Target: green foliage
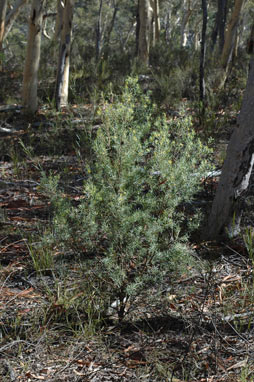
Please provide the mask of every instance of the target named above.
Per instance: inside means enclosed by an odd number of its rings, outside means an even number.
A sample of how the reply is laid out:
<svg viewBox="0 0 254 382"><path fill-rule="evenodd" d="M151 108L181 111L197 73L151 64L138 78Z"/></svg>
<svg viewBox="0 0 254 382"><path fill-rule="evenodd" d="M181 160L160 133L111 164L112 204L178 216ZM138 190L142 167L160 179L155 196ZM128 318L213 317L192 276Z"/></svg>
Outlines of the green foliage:
<svg viewBox="0 0 254 382"><path fill-rule="evenodd" d="M54 260L52 254L52 249L45 246L38 246L38 243L36 243L36 247L33 243L29 244L28 245L28 250L32 260L33 266L36 272L39 273L47 271L52 271L54 267Z"/></svg>
<svg viewBox="0 0 254 382"><path fill-rule="evenodd" d="M91 266L94 277L109 296L108 301L119 300L117 310L120 319L124 316L126 305L151 286L159 283L171 271L177 272L185 264L189 264L192 259L186 242L193 217L185 215L185 205L190 201L197 190L201 177L209 167L207 160L209 151L196 136L191 127L191 121L184 116L177 122L167 122L165 116L154 118L155 110L148 97L143 95L137 84L137 80L129 78L126 82L122 96L118 97L114 104L105 103L100 111L102 122L93 144L95 160L87 166L88 178L84 185L84 198L78 207L66 206L66 200L57 199L57 211L54 221L54 234L64 245L94 256Z"/></svg>
<svg viewBox="0 0 254 382"><path fill-rule="evenodd" d="M245 231L245 233L243 237L245 245L246 248L251 261L252 261L252 264L254 264L254 245L253 232L252 228L248 227L247 227Z"/></svg>

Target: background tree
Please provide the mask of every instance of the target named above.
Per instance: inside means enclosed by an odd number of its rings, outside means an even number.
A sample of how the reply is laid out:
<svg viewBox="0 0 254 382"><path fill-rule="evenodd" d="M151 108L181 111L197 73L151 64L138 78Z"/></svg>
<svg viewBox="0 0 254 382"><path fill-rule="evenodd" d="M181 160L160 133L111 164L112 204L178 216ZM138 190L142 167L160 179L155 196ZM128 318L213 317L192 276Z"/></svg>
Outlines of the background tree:
<svg viewBox="0 0 254 382"><path fill-rule="evenodd" d="M160 29L161 31L160 22L160 15L159 4L159 0L151 0L151 4L153 11L152 31L153 45L153 46L159 41L160 37Z"/></svg>
<svg viewBox="0 0 254 382"><path fill-rule="evenodd" d="M139 0L139 19L140 21L138 37L138 56L139 60L144 66L148 66L149 64L149 59L151 31L152 14L152 10L150 2L150 0Z"/></svg>
<svg viewBox="0 0 254 382"><path fill-rule="evenodd" d="M200 96L201 108L202 120L204 117L206 103L205 100L206 93L205 82L205 77L204 73L205 65L206 45L206 40L207 20L207 4L206 0L202 0L203 21L202 28L201 48L200 55Z"/></svg>
<svg viewBox="0 0 254 382"><path fill-rule="evenodd" d="M214 48L218 37L219 42L219 46L218 51L219 49L219 54L221 54L223 49L225 38L225 30L228 7L227 5L228 1L228 0L218 0L217 3L217 11L216 15L214 28L212 32L211 39L212 37L212 47L211 45L212 51Z"/></svg>
<svg viewBox="0 0 254 382"><path fill-rule="evenodd" d="M189 0L184 3L177 0L164 0L159 2L154 0L141 0L138 9L149 9L150 22L146 24L148 30L142 35L139 21L140 17L136 18L138 0L104 0L75 1L74 22L75 27L73 32L75 36L72 43L72 51L75 57L69 79L71 87L71 100L81 96L88 99L96 93L96 97L100 94L101 90L105 91L111 82L114 88L120 86L128 74L135 72L136 64L135 55L150 71L149 75L154 78L158 88L153 90L158 98L170 104L176 103L182 98L191 96L191 100L199 98L199 73L202 24L202 11L197 0ZM54 34L59 33L59 23L52 17L46 17L47 25L43 24L45 33L52 39L47 39L42 36L42 56L41 68L45 80L40 82L39 95L42 100L51 99L55 97L55 75L54 70L56 58L58 54L54 40ZM4 55L4 62L9 69L13 68L17 74L24 60L24 36L26 32L26 15L28 11L27 0L10 0L10 9L6 17L6 31L8 15L12 13L17 5L22 3L15 27L10 30L5 46ZM248 0L242 10L242 17L245 22L238 24L239 36L239 59L233 61L235 67L230 75L234 76L239 65L246 66L246 58L242 55L244 40L246 41L251 19L252 0ZM214 84L218 71L213 60L207 60L205 64L207 95L215 100L216 87L210 86ZM209 2L208 12L207 35L211 36L215 17L218 13L218 2ZM57 5L61 5L61 0L47 1L47 13L54 13ZM103 60L98 59L98 43L96 48L96 26L98 22L100 12L100 30L99 55ZM185 30L186 46L182 47L182 33L187 13L188 19ZM234 1L228 1L228 19L230 19L234 6ZM160 34L160 43L155 45L155 38ZM3 99L8 91L7 85L4 92L2 88ZM242 70L240 77L244 79L245 75ZM160 17L155 16L156 9ZM136 39L135 30L139 33ZM219 32L217 41L220 43Z"/></svg>
<svg viewBox="0 0 254 382"><path fill-rule="evenodd" d="M220 65L221 67L218 73L217 81L216 85L220 88L224 86L227 76L232 56L237 35L237 29L241 13L242 7L244 3L244 0L235 0L234 6L231 17L226 30L224 43L220 59Z"/></svg>
<svg viewBox="0 0 254 382"><path fill-rule="evenodd" d="M7 0L1 0L0 3L0 51L2 48L2 44L4 36L5 28L5 21L7 6Z"/></svg>
<svg viewBox="0 0 254 382"><path fill-rule="evenodd" d="M101 53L102 37L102 14L103 0L100 0L98 18L96 28L96 59L98 62Z"/></svg>
<svg viewBox="0 0 254 382"><path fill-rule="evenodd" d="M57 0L57 12L55 26L54 38L57 40L61 33L61 28L63 20L64 4L62 0Z"/></svg>
<svg viewBox="0 0 254 382"><path fill-rule="evenodd" d="M67 105L68 101L69 74L70 60L71 37L72 31L72 24L73 14L74 0L65 0L62 24L61 29L61 40L59 56L58 65L57 75L56 90L56 107L58 111L62 107Z"/></svg>
<svg viewBox="0 0 254 382"><path fill-rule="evenodd" d="M38 72L40 59L41 37L42 27L42 23L44 0L32 0L31 11L29 21L29 27L27 47L25 65L24 69L23 84L23 88L22 97L23 105L27 111L32 112L36 112L38 105L37 95L38 79Z"/></svg>

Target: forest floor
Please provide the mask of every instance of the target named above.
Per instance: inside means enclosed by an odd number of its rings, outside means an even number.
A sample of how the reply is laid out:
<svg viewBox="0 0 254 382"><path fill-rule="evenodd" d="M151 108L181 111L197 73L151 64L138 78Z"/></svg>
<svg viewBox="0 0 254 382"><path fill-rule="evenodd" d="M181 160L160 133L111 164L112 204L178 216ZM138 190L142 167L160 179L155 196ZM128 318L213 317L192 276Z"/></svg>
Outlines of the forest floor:
<svg viewBox="0 0 254 382"><path fill-rule="evenodd" d="M1 111L0 208L0 382L45 380L49 382L80 381L135 381L242 382L254 380L254 289L253 262L247 254L243 238L238 238L230 242L217 243L203 242L196 237L191 244L200 262L200 269L190 269L188 274L183 275L169 285L165 279L165 291L160 300L151 300L152 289L149 302L141 296L130 313L120 325L113 313L98 330L93 330L93 326L87 326L81 312L73 311L67 300L68 290L78 295L84 274L79 260L59 253L58 248L54 248L54 265L42 272L36 271L30 242L49 226L52 213L49 196L42 192L40 185L43 170L47 174L61 174L59 183L64 193L77 203L82 196L82 185L85 178L80 152L75 145L82 135L82 131L93 113L89 105L82 108L75 108L58 118L43 110L32 120L24 119L19 110ZM204 187L206 205L210 206L217 180L213 178ZM251 218L247 216L247 225Z"/></svg>

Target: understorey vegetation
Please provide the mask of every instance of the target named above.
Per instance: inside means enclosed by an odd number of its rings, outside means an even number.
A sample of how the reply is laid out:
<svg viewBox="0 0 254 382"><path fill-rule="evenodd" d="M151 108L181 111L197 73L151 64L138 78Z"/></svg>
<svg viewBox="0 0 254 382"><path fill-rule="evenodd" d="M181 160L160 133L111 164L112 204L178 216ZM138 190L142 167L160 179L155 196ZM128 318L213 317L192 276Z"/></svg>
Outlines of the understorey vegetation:
<svg viewBox="0 0 254 382"><path fill-rule="evenodd" d="M98 111L102 121L91 141L92 157L83 161L86 175L83 188L83 197L75 207L65 198L60 198L57 189L53 201L55 212L53 219L53 238L64 251L67 247L76 256L81 253L89 258L86 269L92 268L88 275L98 294L105 296L104 302L106 311L115 299L117 303L117 311L119 319L123 318L127 308L131 306L136 297L145 292L149 293L149 287L156 286L159 293L163 285L163 279L170 274L173 278L181 269L184 273L194 260L187 240L192 230L198 227L200 217L198 211L190 213L186 207L195 197L198 192L202 179L211 167L209 160L210 149L200 142L192 128L190 119L184 115L177 121L167 121L165 115L156 115L155 108L148 96L143 95L135 79L129 78L126 82L123 94L115 98L114 104L104 102Z"/></svg>

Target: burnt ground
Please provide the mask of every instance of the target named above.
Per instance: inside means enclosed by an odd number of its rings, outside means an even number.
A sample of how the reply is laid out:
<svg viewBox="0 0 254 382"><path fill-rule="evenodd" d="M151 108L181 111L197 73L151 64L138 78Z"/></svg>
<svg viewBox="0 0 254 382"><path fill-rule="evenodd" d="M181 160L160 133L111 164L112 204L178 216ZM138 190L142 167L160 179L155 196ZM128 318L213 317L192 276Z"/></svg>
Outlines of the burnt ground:
<svg viewBox="0 0 254 382"><path fill-rule="evenodd" d="M149 297L141 296L122 323L117 322L114 312L99 324L91 323L80 307L84 293L82 286L84 271L80 260L59 252L57 247L51 248L53 263L39 272L32 258L34 253L42 251L38 245L33 251L31 246L49 226L52 216L50 197L41 186L41 174L61 174L59 182L63 192L74 201L78 201L82 194L82 185L86 176L82 160L90 149L79 145L80 140L85 140L84 127L91 123L91 106L68 110L60 116L42 110L34 119L24 118L19 110L3 111L1 115L0 212L0 381L32 381L43 380L51 382L64 381L183 381L213 382L254 381L254 342L253 338L254 324L254 294L253 261L248 257L242 236L228 243L202 242L197 235L191 245L200 264L199 269L193 269L173 281L165 279L165 286L159 300L154 289L149 290ZM205 205L209 208L216 186L217 178L212 178L204 186L203 194ZM251 226L253 220L250 211L246 211L245 221ZM91 135L96 129L96 122L90 125ZM77 303L70 303L68 295Z"/></svg>

